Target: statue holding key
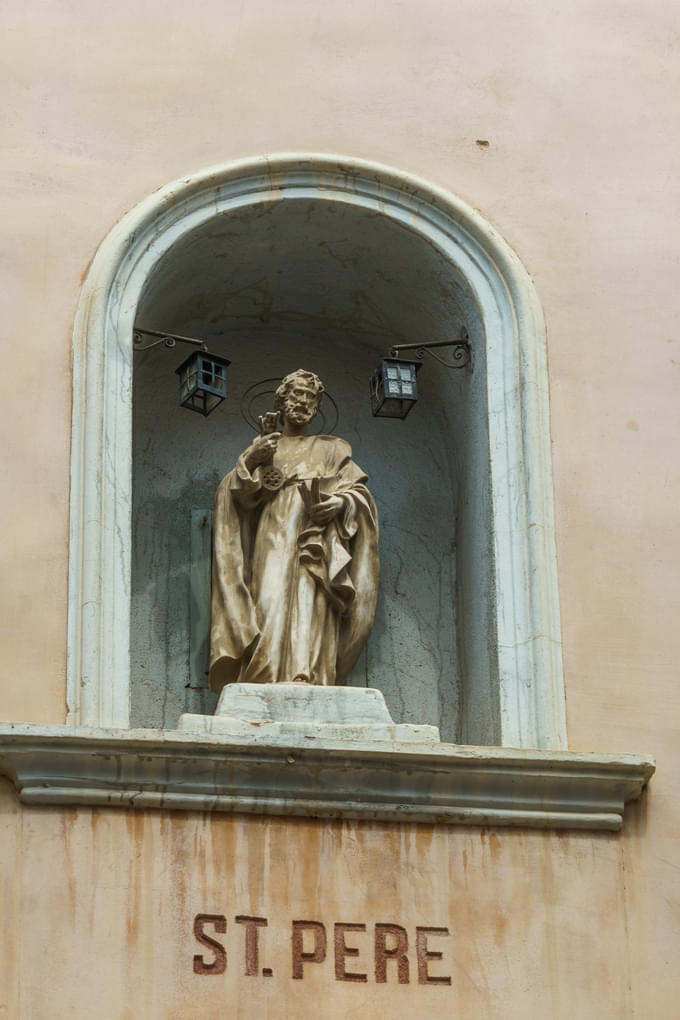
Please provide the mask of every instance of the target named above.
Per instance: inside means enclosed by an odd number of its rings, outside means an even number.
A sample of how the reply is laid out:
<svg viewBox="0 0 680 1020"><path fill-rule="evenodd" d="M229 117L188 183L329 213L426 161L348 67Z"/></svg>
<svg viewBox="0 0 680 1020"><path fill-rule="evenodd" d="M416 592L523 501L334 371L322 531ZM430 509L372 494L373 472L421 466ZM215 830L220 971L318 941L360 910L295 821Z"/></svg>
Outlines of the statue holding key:
<svg viewBox="0 0 680 1020"><path fill-rule="evenodd" d="M307 435L307 428L317 412L324 390L321 380L311 372L300 370L285 377L276 392L274 410L260 419L261 433L240 457L235 468L223 479L217 491L214 516L210 685L218 693L226 683L302 683L322 685L341 684L351 670L372 628L377 600L379 571L377 510L366 485L367 477L353 460L349 443L332 435Z"/></svg>

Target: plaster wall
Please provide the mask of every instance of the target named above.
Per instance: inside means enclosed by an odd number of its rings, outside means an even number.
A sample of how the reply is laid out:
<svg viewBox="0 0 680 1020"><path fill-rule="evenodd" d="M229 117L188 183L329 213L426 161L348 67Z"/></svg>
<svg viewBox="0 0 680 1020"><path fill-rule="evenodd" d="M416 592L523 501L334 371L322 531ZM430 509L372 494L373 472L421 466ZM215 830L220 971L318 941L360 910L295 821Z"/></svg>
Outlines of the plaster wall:
<svg viewBox="0 0 680 1020"><path fill-rule="evenodd" d="M81 281L96 247L115 221L146 194L185 173L229 159L275 150L343 152L397 166L456 192L484 213L523 258L541 296L548 327L558 555L570 747L655 753L659 770L642 804L630 811L622 836L579 836L219 819L143 814L22 809L8 787L2 801L3 903L7 904L0 1001L9 1017L91 1014L92 997L105 1004L101 1016L179 1016L200 1001L205 1016L221 1016L227 992L237 995L239 1015L276 1014L280 985L244 1001L236 973L193 979L189 922L196 912L259 913L286 924L298 908L332 921L384 921L450 926L452 988L384 987L333 982L332 974L284 985L295 1015L318 1015L320 999L339 1015L412 1014L429 1006L432 1015L524 1016L673 1017L679 917L678 824L678 531L678 262L677 102L679 28L675 6L667 2L551 5L535 2L392 3L206 3L194 9L151 1L145 5L17 4L6 15L3 223L3 474L0 716L8 720L59 722L64 720L71 331Z"/></svg>
<svg viewBox="0 0 680 1020"><path fill-rule="evenodd" d="M532 833L455 828L246 819L148 812L35 810L17 805L12 790L2 783L3 894L16 920L0 966L3 1005L9 1017L63 1016L167 1020L186 1016L252 1018L467 1016L501 1020L535 1017L619 1020L640 1004L642 1016L673 1017L670 989L639 986L642 961L649 961L649 927L639 925L640 902L650 890L626 890L626 878L646 853L639 815L630 820L628 839L608 835ZM373 936L375 924L398 925L407 931L409 983L397 984L397 966L390 962L385 983L376 982ZM293 978L292 921L321 921L329 938L326 960L303 965L302 978ZM226 970L220 974L195 974L194 954L211 964L216 954L192 936L196 914L220 915L227 920L223 936L210 924L203 930L226 949ZM332 936L337 922L367 926L345 937L359 955L345 958L346 972L366 975L365 982L336 979ZM419 984L415 944L416 926L449 929L428 939L428 948L443 955L428 964L428 976L450 978L448 984ZM244 927L234 919L245 915L268 920L260 930L257 974L246 976Z"/></svg>

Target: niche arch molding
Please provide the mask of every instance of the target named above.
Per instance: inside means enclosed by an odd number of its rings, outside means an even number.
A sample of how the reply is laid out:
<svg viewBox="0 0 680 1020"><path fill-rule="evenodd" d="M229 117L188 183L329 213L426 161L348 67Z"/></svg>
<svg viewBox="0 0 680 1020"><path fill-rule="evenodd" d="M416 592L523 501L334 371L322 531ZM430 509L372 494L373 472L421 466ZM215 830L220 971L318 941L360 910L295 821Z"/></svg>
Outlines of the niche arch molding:
<svg viewBox="0 0 680 1020"><path fill-rule="evenodd" d="M74 327L74 395L72 443L68 646L68 720L71 725L128 729L130 724L130 616L132 433L132 331L137 306L147 280L168 250L189 232L215 217L255 204L313 199L355 206L392 219L435 246L466 281L483 321L486 347L490 480L492 489L494 620L496 631L501 746L563 750L567 743L554 531L545 328L540 304L529 276L511 247L477 211L453 194L393 169L371 162L330 155L282 154L225 164L177 180L148 197L120 221L101 244L84 284Z"/></svg>

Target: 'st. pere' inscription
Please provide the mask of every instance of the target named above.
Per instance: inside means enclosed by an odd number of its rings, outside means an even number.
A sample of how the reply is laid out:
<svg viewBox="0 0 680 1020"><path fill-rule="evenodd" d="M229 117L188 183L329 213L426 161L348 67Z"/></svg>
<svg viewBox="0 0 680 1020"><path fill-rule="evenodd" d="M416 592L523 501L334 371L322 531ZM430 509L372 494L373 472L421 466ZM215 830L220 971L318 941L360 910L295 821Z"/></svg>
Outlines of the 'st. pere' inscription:
<svg viewBox="0 0 680 1020"><path fill-rule="evenodd" d="M290 927L291 966L290 978L301 981L312 966L323 965L332 958L335 981L364 983L373 980L378 984L385 983L432 985L451 985L450 976L439 973L444 954L436 940L449 935L449 928L441 926L415 926L415 937L410 939L406 927L393 923L376 923L372 926L356 922L336 922L332 924L307 919L292 921ZM225 944L214 936L227 934L227 919L224 914L196 914L193 925L194 936L204 951L193 956L193 970L196 975L217 975L226 973L228 962ZM262 952L260 933L270 924L267 918L248 915L236 915L233 922L243 929L242 972L246 977L273 977L273 968L259 965Z"/></svg>

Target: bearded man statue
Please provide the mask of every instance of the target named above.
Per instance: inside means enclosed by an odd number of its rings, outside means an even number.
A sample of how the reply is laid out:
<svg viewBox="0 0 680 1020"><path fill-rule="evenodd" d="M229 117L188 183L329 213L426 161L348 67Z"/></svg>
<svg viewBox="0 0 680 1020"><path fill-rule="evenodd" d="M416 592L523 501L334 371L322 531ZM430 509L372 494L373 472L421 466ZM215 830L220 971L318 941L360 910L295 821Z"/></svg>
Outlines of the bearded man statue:
<svg viewBox="0 0 680 1020"><path fill-rule="evenodd" d="M274 413L263 418L263 431L240 457L234 469L220 483L216 496L213 532L210 687L218 693L226 683L302 683L318 685L341 684L351 671L372 628L377 600L379 572L377 510L366 485L367 475L353 462L351 448L346 441L331 435L307 435L307 428L318 410L324 390L321 380L311 372L300 370L285 377L276 392Z"/></svg>

